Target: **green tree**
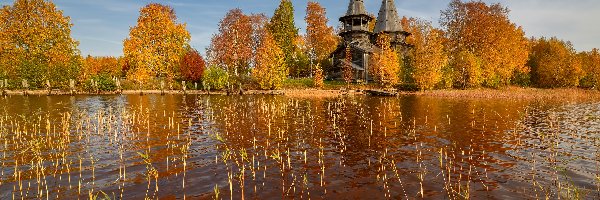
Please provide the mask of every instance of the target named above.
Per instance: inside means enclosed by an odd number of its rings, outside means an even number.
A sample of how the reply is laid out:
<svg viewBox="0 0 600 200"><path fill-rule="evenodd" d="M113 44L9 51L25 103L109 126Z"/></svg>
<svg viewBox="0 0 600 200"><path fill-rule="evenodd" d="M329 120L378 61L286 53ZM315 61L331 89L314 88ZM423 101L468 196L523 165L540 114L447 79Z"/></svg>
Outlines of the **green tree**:
<svg viewBox="0 0 600 200"><path fill-rule="evenodd" d="M68 79L75 79L79 72L82 60L78 49L78 42L71 38L71 27L70 18L66 16L50 1L40 0L16 0L12 5L3 7L0 11L0 77L12 79L13 85L20 82L19 78L28 80L30 86L34 88L42 87L46 80L49 80L53 86L60 86L67 87L68 83Z"/></svg>
<svg viewBox="0 0 600 200"><path fill-rule="evenodd" d="M211 90L219 90L223 89L227 85L229 77L228 73L222 67L214 66L209 66L203 73L203 84L206 89Z"/></svg>
<svg viewBox="0 0 600 200"><path fill-rule="evenodd" d="M302 67L297 65L298 58L297 52L296 41L298 37L298 28L296 28L294 18L294 9L291 0L281 0L279 6L276 10L268 25L267 24L267 29L271 32L276 43L284 53L285 57L285 64L291 68ZM289 71L295 71L293 69Z"/></svg>

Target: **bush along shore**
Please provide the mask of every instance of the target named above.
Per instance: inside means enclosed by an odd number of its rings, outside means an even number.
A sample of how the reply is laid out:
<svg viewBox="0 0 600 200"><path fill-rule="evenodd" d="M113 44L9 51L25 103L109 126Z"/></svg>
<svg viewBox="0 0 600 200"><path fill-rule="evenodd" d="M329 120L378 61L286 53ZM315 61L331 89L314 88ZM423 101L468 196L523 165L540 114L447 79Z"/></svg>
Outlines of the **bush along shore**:
<svg viewBox="0 0 600 200"><path fill-rule="evenodd" d="M315 88L310 81L302 80L298 81L291 79L284 84L283 89L275 90L262 90L251 85L246 85L246 89L232 89L222 88L216 90L183 81L179 83L172 83L166 84L162 82L152 85L134 85L129 83L124 86L118 81L110 86L101 85L92 82L78 87L72 81L69 88L54 88L49 85L44 89L29 89L25 81L21 88L6 87L1 83L0 92L3 96L33 95L40 96L45 95L49 96L54 95L176 95L281 95L298 98L323 98L358 95L381 96L427 96L439 98L470 98L493 99L512 99L533 100L538 99L571 100L583 99L600 100L600 91L591 89L573 88L555 88L551 89L533 88L527 88L511 86L502 88L494 88L456 89L436 90L416 91L404 88L392 89L382 89L378 84L347 84L335 81L328 81L320 88Z"/></svg>

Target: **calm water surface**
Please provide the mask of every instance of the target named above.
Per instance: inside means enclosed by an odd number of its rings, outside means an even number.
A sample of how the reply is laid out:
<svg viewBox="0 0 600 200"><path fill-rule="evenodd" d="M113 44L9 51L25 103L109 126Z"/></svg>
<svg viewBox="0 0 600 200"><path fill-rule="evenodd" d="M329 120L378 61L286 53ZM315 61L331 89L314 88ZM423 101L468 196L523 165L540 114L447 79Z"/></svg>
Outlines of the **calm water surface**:
<svg viewBox="0 0 600 200"><path fill-rule="evenodd" d="M121 96L13 96L0 99L0 199L86 199L92 197L119 199L232 199L413 199L417 198L452 199L472 198L497 199L517 198L538 199L578 198L600 199L600 102L573 102L460 99L409 96L386 98L360 96L333 98L291 98L280 96L231 96L125 95Z"/></svg>

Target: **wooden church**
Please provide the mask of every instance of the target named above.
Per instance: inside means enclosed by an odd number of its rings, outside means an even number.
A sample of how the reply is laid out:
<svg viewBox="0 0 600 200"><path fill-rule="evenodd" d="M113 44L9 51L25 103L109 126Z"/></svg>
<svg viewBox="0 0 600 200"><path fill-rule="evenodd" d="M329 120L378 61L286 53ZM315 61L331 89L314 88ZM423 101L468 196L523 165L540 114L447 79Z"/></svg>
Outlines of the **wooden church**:
<svg viewBox="0 0 600 200"><path fill-rule="evenodd" d="M333 67L327 73L327 79L343 80L343 67L348 65L352 66L352 70L355 82L367 82L373 79L369 75L369 58L375 52L380 50L375 43L377 37L381 34L387 34L391 39L390 46L400 52L405 52L409 46L404 41L410 34L402 29L397 9L393 0L383 0L377 19L375 19L366 11L364 4L364 0L350 0L346 14L339 19L343 26L340 35L343 40L332 54ZM373 31L368 25L374 20L376 20L375 25ZM348 63L346 53L351 53L351 62Z"/></svg>

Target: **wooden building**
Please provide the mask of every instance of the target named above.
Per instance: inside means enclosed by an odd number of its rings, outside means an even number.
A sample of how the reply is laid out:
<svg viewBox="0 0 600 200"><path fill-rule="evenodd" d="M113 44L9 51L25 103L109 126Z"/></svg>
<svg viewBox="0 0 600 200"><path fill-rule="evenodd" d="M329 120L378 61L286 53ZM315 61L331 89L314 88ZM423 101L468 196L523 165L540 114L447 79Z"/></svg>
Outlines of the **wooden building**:
<svg viewBox="0 0 600 200"><path fill-rule="evenodd" d="M377 19L375 19L368 13L364 5L364 0L350 0L347 13L338 20L342 23L342 30L339 34L343 40L332 54L333 67L326 73L328 79L343 80L343 66L352 66L353 81L358 82L367 82L372 79L369 75L369 58L375 52L380 50L375 44L376 38L381 34L388 34L391 40L389 45L401 52L405 52L409 46L405 42L405 38L411 34L402 29L397 9L393 0L383 0ZM369 25L374 20L376 20L373 31ZM350 61L348 63L347 53L350 53Z"/></svg>

